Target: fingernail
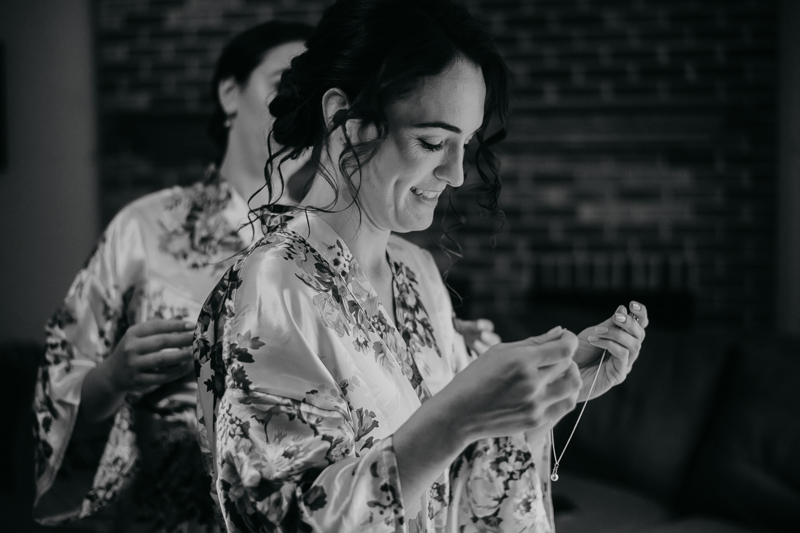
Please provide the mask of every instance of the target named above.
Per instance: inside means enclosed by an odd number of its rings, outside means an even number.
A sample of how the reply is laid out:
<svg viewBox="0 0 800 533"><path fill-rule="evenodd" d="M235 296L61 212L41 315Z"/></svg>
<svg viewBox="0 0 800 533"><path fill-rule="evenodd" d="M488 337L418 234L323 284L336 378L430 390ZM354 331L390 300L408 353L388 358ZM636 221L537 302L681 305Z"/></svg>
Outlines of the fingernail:
<svg viewBox="0 0 800 533"><path fill-rule="evenodd" d="M599 337L595 336L589 336L588 339L589 342L596 342L600 340Z"/></svg>
<svg viewBox="0 0 800 533"><path fill-rule="evenodd" d="M184 327L188 330L194 330L196 324L191 322L184 322Z"/></svg>
<svg viewBox="0 0 800 533"><path fill-rule="evenodd" d="M558 332L560 333L562 329L562 327L560 326L556 326L547 332L546 335Z"/></svg>
<svg viewBox="0 0 800 533"><path fill-rule="evenodd" d="M631 302L631 307L632 309L637 311L641 310L641 305L638 303L634 301Z"/></svg>
<svg viewBox="0 0 800 533"><path fill-rule="evenodd" d="M616 311L616 312L620 314L626 314L626 309L623 305L619 305Z"/></svg>
<svg viewBox="0 0 800 533"><path fill-rule="evenodd" d="M626 315L618 313L618 314L615 315L615 319L619 322L622 323L626 322L627 318Z"/></svg>
<svg viewBox="0 0 800 533"><path fill-rule="evenodd" d="M595 332L600 333L606 333L610 330L606 327L602 326L599 326L595 327Z"/></svg>

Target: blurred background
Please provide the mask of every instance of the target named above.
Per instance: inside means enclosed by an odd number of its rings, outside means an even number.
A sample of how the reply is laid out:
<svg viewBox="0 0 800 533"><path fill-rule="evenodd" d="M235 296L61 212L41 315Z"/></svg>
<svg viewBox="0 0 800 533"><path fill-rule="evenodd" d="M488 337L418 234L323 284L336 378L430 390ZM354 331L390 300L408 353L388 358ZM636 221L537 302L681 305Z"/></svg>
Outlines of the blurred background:
<svg viewBox="0 0 800 533"><path fill-rule="evenodd" d="M471 11L485 20L513 74L513 98L508 137L500 149L503 184L500 206L508 218L499 233L495 221L482 219L466 193L453 201L467 219L456 235L465 256L450 269L447 280L463 299L456 312L464 318L490 317L505 338L516 339L561 324L578 330L601 321L633 298L648 305L655 332L642 353L670 368L655 366L608 401L603 425L577 438L570 451L594 477L604 474L591 468L614 462L591 452L596 436L620 427L622 405L639 404L630 425L643 428L645 442L626 434L623 442L651 458L667 450L663 425L655 423L646 405L672 415L669 434L681 451L670 448L676 462L651 466L676 478L661 482L621 447L607 450L625 464L605 477L684 511L687 483L701 492L729 486L749 487L724 510L711 504L705 511L777 528L800 509L800 475L779 462L800 451L800 430L787 413L800 373L796 344L782 344L800 331L800 2L772 0L464 0ZM256 23L274 18L316 23L329 0L4 0L0 5L0 221L0 343L17 346L43 342L43 328L106 224L123 205L149 192L197 180L216 155L206 135L213 65L227 39ZM758 437L780 448L777 456L752 442L742 457L778 462L767 469L779 477L777 491L757 510L743 513L740 498L758 491L747 478L706 489L684 477L706 454L719 455L712 438L739 376L753 376L748 349L761 364L772 352L777 362L748 409L769 394L778 395L752 413L756 420L775 415L776 426ZM435 244L442 232L439 224L412 239L431 248L445 269L448 263ZM568 494L555 500L570 529L569 511L582 507ZM23 402L28 389L9 388L6 400ZM661 403L650 405L655 382L666 388ZM760 519L759 509L775 514L775 501L782 502L776 520ZM748 377L743 388L759 391ZM793 381L776 385L776 375Z"/></svg>

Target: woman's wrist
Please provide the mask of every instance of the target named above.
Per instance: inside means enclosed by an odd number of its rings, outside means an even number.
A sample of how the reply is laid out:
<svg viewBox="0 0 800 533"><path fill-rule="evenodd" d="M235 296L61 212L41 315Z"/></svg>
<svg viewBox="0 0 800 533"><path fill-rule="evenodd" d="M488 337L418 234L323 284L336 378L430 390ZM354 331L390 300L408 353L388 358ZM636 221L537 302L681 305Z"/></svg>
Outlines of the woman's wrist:
<svg viewBox="0 0 800 533"><path fill-rule="evenodd" d="M417 498L426 490L465 447L470 441L468 436L458 422L458 417L434 396L423 404L393 435L393 441L402 493L405 500Z"/></svg>
<svg viewBox="0 0 800 533"><path fill-rule="evenodd" d="M79 410L79 419L89 423L100 422L114 415L125 398L125 392L118 390L113 379L113 375L111 363L107 358L87 373L84 379L81 391L81 402Z"/></svg>

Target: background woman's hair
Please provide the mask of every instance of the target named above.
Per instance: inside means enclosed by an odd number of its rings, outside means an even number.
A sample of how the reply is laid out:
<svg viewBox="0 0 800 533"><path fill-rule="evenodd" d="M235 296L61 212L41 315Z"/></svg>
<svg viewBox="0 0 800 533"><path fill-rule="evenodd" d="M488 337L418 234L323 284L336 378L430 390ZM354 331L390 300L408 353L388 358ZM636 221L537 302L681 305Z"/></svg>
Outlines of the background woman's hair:
<svg viewBox="0 0 800 533"><path fill-rule="evenodd" d="M277 20L259 24L237 35L226 44L216 64L211 84L211 93L214 109L208 127L208 134L219 150L217 164L226 151L228 139L228 131L224 124L227 117L219 99L218 88L221 81L232 77L240 87L246 85L252 72L259 66L268 52L272 49L286 43L298 41L305 42L313 31L313 26L297 22L286 22Z"/></svg>
<svg viewBox="0 0 800 533"><path fill-rule="evenodd" d="M276 95L268 107L275 118L271 134L282 148L270 156L265 169L280 168L272 163L299 156L304 149L312 147L317 155L329 135L339 127L343 130L346 146L337 164L358 206L357 185L351 177L372 157L388 134L386 107L415 90L424 78L440 74L456 59L464 57L481 68L487 88L483 125L476 135L474 162L481 180L479 204L498 216L497 201L500 190L497 159L489 148L492 143L504 137L509 103L507 69L492 39L477 20L463 7L448 0L339 0L326 10L318 26L306 43L307 51L292 60L291 67L282 75ZM343 90L350 103L349 108L336 113L330 126L325 123L321 104L323 93L332 88ZM349 118L377 126L377 140L353 144L343 126ZM280 197L282 192L273 190L272 180L267 176L266 185L269 189L271 202ZM499 131L488 139L486 129L494 116ZM320 173L339 195L334 179L321 168ZM278 183L284 187L282 174Z"/></svg>

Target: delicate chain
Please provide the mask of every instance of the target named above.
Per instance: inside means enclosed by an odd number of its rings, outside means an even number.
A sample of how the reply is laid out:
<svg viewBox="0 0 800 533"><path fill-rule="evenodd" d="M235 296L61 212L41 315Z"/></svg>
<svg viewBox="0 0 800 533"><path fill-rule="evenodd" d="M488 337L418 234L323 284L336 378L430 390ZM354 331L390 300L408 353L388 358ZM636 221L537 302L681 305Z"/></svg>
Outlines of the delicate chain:
<svg viewBox="0 0 800 533"><path fill-rule="evenodd" d="M570 435L559 457L557 455L554 442L554 437L553 428L550 429L550 433L553 455L555 461L552 473L550 477L553 482L557 481L559 478L557 471L561 460L572 438L593 391L601 369L606 354L606 350L604 350L599 363L598 368L586 399Z"/></svg>

